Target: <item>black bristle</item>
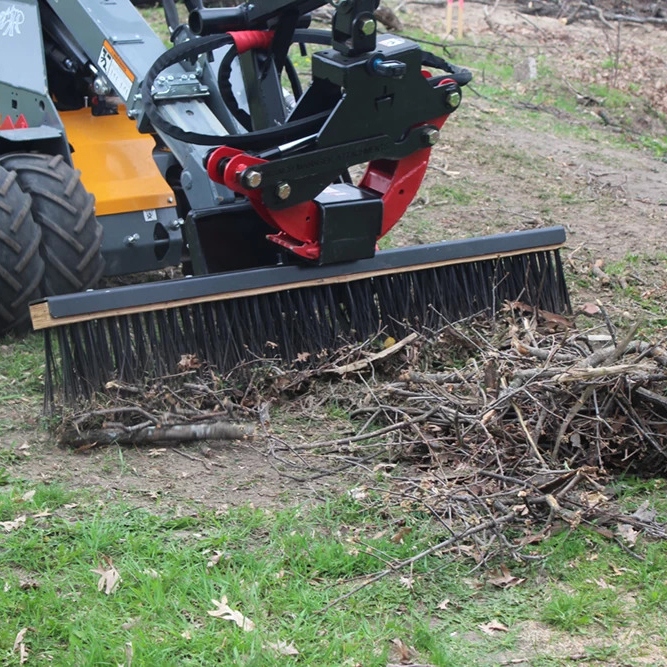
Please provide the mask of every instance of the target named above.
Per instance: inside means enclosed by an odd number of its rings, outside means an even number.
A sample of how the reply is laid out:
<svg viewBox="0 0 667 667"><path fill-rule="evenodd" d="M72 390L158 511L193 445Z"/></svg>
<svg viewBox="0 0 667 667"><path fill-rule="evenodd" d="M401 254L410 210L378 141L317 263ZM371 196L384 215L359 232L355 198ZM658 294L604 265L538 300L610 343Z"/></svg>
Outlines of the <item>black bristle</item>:
<svg viewBox="0 0 667 667"><path fill-rule="evenodd" d="M189 354L224 375L242 363L278 357L288 364L309 355L331 352L346 342L364 340L381 332L398 338L415 329L431 329L484 311L494 315L506 301L517 300L549 312L566 313L570 308L561 261L556 249L494 258L342 282L208 302L164 310L97 320L58 327L56 337L46 334L46 401L52 401L58 384L65 403L91 396L112 380L138 385L178 372L183 356Z"/></svg>

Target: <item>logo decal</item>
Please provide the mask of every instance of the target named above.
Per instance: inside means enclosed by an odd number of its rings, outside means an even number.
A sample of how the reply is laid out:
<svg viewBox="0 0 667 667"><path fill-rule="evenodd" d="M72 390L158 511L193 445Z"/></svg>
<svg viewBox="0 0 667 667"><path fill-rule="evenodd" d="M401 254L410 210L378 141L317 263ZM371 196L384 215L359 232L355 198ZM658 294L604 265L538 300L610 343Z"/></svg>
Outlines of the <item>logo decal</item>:
<svg viewBox="0 0 667 667"><path fill-rule="evenodd" d="M12 37L16 34L21 34L20 26L24 23L25 19L24 13L14 5L0 12L0 35L5 36Z"/></svg>

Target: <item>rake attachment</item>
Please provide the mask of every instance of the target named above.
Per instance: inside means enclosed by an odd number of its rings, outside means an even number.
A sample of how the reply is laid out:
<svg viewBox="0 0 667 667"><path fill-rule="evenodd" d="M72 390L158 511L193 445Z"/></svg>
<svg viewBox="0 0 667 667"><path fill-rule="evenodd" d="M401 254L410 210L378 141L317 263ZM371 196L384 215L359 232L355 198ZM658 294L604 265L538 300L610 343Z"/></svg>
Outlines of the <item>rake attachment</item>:
<svg viewBox="0 0 667 667"><path fill-rule="evenodd" d="M430 329L480 312L495 313L505 300L520 300L537 308L560 313L569 311L569 301L558 250L565 240L564 229L559 227L377 252L374 258L339 265L321 266L291 265L241 271L51 297L30 306L33 326L46 332L47 401L60 395L67 404L93 395L115 381L141 386L178 371L184 357L202 362L223 375L245 363L277 358L288 364L309 354L316 358L331 352L349 341L363 341L380 333L399 338L409 330Z"/></svg>

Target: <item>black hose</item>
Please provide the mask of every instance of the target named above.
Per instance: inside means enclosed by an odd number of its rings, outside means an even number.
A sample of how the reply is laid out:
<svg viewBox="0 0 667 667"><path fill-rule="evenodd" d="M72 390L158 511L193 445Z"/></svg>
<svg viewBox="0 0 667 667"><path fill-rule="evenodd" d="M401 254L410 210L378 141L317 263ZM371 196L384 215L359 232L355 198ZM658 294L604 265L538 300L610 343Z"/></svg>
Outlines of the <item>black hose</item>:
<svg viewBox="0 0 667 667"><path fill-rule="evenodd" d="M231 80L232 63L238 55L238 50L236 46L232 45L222 59L218 72L218 87L223 100L232 115L246 131L250 132L252 129L252 122L250 114L240 108L232 89Z"/></svg>
<svg viewBox="0 0 667 667"><path fill-rule="evenodd" d="M176 45L160 56L150 68L141 86L141 93L145 112L150 121L156 129L180 141L199 145L218 146L222 144L242 150L262 150L278 144L295 140L306 134L312 134L319 130L330 114L326 111L300 120L287 123L281 126L252 132L245 135L210 135L186 131L162 117L151 95L151 89L158 75L167 68L187 58L192 58L202 54L233 43L232 37L227 34L200 38Z"/></svg>
<svg viewBox="0 0 667 667"><path fill-rule="evenodd" d="M285 71L289 80L293 95L295 100L297 100L303 95L303 91L299 77L295 67L291 59L287 58L285 62Z"/></svg>
<svg viewBox="0 0 667 667"><path fill-rule="evenodd" d="M191 59L229 44L230 48L219 68L226 73L221 86L221 95L235 117L234 107L242 118L244 113L247 118L242 124L246 129L250 129L250 116L239 108L229 82L232 62L237 53L232 37L227 34L197 38L174 46L159 57L148 71L141 86L141 95L145 113L155 129L186 143L213 146L225 145L242 150L259 151L315 133L320 129L331 113L326 111L295 121L291 121L280 126L249 132L247 134L222 136L186 131L163 118L152 98L151 89L158 75L166 69L186 59ZM450 72L455 81L460 85L464 85L470 81L472 76L468 70L452 65L443 59L422 51L422 64ZM299 29L294 32L293 42L298 43L311 43L326 45L331 44L331 35L328 31ZM288 70L288 76L294 88L294 83ZM219 71L219 84L223 75Z"/></svg>

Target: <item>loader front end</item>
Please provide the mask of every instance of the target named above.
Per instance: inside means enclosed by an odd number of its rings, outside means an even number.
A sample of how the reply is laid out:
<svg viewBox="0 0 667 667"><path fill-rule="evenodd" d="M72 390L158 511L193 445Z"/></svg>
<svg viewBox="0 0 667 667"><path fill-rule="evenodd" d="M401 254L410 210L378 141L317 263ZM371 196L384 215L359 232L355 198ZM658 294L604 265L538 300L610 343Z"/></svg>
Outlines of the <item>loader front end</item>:
<svg viewBox="0 0 667 667"><path fill-rule="evenodd" d="M99 8L87 13L77 1L64 10L55 0L42 15L68 26L84 67L96 62L94 85L104 94L108 120L87 115L85 107L61 113L81 149L78 165L89 183L99 182L98 216L126 216L132 201L143 217L122 234L124 249L106 253L107 260L128 266L127 257L142 246L151 250L138 264L153 262L158 248L168 249L159 261L176 264L176 247L189 278L59 295L52 292L31 307L33 326L47 332L47 385L62 387L67 400L74 401L121 382L141 385L177 371L184 356L223 372L268 358L290 361L329 352L345 341L364 339L382 333L397 337L412 329L429 328L482 311L496 311L505 300L519 300L558 313L570 307L557 250L565 241L562 227L379 252L377 242L396 225L417 193L448 116L458 108L470 74L403 37L377 34L373 13L376 0L347 0L337 5L330 32L309 30L308 12L323 3L316 0L266 0L229 9L206 10L191 1L189 26L175 25L174 2L164 1L175 44L147 64L137 41L108 37L119 17ZM289 58L290 44L313 45L311 81L305 92ZM142 144L129 128L128 116L154 145ZM351 179L349 169L365 164L362 177ZM96 40L80 27L93 20ZM147 239L146 232L162 225L166 231ZM288 80L293 92L286 95L284 80ZM182 247L171 241L182 233Z"/></svg>

